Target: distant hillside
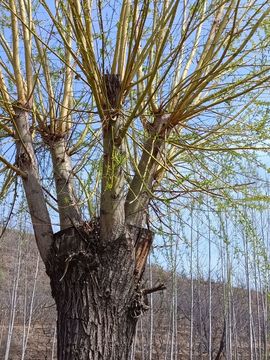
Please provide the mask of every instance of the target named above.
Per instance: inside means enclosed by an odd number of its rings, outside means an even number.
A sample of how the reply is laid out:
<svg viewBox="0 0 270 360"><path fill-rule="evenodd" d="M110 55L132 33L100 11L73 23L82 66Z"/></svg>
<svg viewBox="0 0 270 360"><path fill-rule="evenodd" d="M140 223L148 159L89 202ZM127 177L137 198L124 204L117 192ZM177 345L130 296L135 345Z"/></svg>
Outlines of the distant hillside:
<svg viewBox="0 0 270 360"><path fill-rule="evenodd" d="M245 289L237 288L230 289L222 283L211 283L211 304L209 300L209 283L202 279L193 281L179 276L175 278L169 273L157 266L147 269L145 279L146 287L150 286L149 278L152 277L152 286L160 282L166 283L167 287L166 291L154 294L149 299L150 310L139 320L136 340L133 351L133 360L189 359L192 338L192 359L209 359L209 336L210 330L209 311L211 307L211 358L216 360L225 358L226 351L232 354L231 359L250 359L250 314L252 310L252 350L254 354L254 359L266 359L268 348L265 327L270 325L265 316L268 310L265 306L264 295L252 292L250 296L250 308L248 301L248 294ZM21 359L30 360L55 359L56 346L55 339L55 306L50 293L49 280L45 273L43 264L38 259L37 249L32 236L26 234L22 236L16 231L8 230L0 241L0 309L1 313L0 324L0 358L14 360ZM193 307L190 305L193 297Z"/></svg>

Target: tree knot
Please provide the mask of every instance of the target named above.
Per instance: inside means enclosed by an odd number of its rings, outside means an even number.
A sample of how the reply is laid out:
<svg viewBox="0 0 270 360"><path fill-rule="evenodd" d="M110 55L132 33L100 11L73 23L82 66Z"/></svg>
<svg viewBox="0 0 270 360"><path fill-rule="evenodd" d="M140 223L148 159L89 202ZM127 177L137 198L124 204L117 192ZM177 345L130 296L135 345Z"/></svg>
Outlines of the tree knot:
<svg viewBox="0 0 270 360"><path fill-rule="evenodd" d="M19 168L24 169L30 165L31 163L31 158L30 154L24 151L20 152L22 153L17 154L16 159L16 164L17 164Z"/></svg>
<svg viewBox="0 0 270 360"><path fill-rule="evenodd" d="M142 315L145 311L149 310L150 306L149 307L148 295L153 293L155 292L162 291L166 289L166 286L163 284L159 284L156 286L152 288L147 289L143 288L140 287L140 282L135 290L135 294L130 306L130 314L132 318L137 318Z"/></svg>
<svg viewBox="0 0 270 360"><path fill-rule="evenodd" d="M132 318L139 318L145 312L150 308L148 301L147 294L145 294L144 289L137 288L133 299L129 308L129 313Z"/></svg>
<svg viewBox="0 0 270 360"><path fill-rule="evenodd" d="M79 251L75 252L74 252L70 254L69 255L65 260L66 265L65 266L64 272L62 276L59 280L61 282L64 278L69 268L69 266L72 262L75 263L77 268L79 268L85 272L89 272L94 270L98 268L99 264L99 261L96 255L97 254L92 254L86 251L82 250Z"/></svg>
<svg viewBox="0 0 270 360"><path fill-rule="evenodd" d="M105 74L104 77L105 86L107 99L109 104L113 109L117 108L118 103L119 99L119 96L121 88L121 84L120 75L118 74Z"/></svg>

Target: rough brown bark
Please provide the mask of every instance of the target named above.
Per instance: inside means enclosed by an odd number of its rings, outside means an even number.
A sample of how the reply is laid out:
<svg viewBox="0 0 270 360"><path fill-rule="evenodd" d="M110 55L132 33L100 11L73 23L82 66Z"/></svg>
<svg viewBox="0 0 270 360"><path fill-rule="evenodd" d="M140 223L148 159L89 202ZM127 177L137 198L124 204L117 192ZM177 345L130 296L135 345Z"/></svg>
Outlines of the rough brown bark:
<svg viewBox="0 0 270 360"><path fill-rule="evenodd" d="M63 230L56 234L47 266L48 272L51 279L52 294L56 302L58 315L57 323L58 343L58 360L73 360L77 359L84 360L128 360L132 342L134 337L137 319L146 308L145 299L148 290L142 289L140 282L144 269L146 260L152 241L152 235L150 231L133 227L127 227L120 237L104 246L99 238L100 230L98 221L93 221L78 228L71 228Z"/></svg>

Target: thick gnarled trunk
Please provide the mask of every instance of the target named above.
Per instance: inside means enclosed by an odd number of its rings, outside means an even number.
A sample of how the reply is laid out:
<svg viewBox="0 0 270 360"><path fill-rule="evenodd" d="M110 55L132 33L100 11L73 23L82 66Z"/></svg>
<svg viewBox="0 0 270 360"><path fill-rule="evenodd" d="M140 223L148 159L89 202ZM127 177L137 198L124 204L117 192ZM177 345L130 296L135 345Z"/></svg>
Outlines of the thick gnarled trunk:
<svg viewBox="0 0 270 360"><path fill-rule="evenodd" d="M71 228L63 230L56 234L47 266L48 272L51 279L52 294L56 302L58 315L57 323L58 341L58 360L102 360L128 360L136 328L137 318L147 307L145 303L146 293L141 287L140 281L144 270L146 259L152 243L152 235L150 231L133 227L127 227L122 235L114 241L105 245L100 240L100 231L98 222L93 221L79 228Z"/></svg>

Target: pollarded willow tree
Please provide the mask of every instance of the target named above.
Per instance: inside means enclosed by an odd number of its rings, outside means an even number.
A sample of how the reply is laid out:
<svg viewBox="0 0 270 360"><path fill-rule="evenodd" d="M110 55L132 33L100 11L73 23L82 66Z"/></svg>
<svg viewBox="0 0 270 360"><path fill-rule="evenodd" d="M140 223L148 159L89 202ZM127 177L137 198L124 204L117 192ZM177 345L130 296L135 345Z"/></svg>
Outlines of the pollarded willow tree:
<svg viewBox="0 0 270 360"><path fill-rule="evenodd" d="M162 285L152 289L144 288L141 281L153 238L149 225L152 216L150 205L153 200L157 204L167 203L197 191L210 194L224 188L224 181L220 177L221 170L218 166L214 172L208 171L204 157L209 157L210 152L231 151L241 155L241 151L260 147L264 139L263 130L267 122L248 117L247 111L256 99L262 99L265 84L270 78L269 67L262 51L268 44L267 33L270 9L268 1L215 0L149 1L124 0L118 3L85 0L45 1L3 0L1 4L0 61L1 149L2 198L11 194L19 179L22 183L37 244L51 282L52 294L56 302L58 315L58 359L128 359L138 317L147 309L147 294L162 289ZM59 216L60 232L54 229L55 213Z"/></svg>

